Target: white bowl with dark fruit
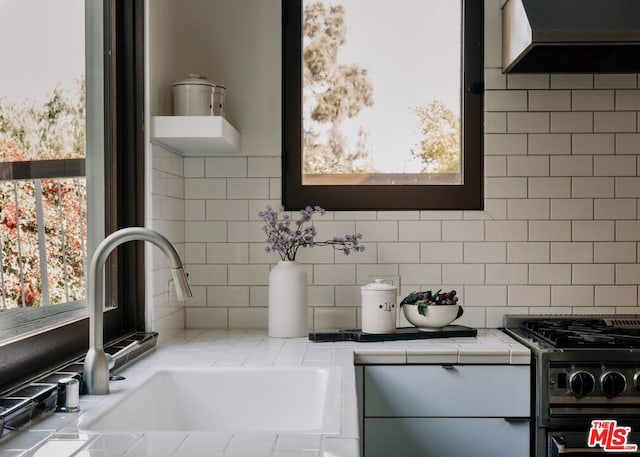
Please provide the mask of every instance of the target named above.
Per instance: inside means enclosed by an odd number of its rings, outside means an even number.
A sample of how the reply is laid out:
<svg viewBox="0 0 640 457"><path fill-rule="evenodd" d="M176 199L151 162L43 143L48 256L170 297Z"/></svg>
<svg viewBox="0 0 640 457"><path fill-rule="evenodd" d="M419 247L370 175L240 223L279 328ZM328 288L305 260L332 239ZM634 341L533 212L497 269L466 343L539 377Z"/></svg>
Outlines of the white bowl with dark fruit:
<svg viewBox="0 0 640 457"><path fill-rule="evenodd" d="M413 292L403 299L400 305L407 320L421 331L437 331L441 330L449 325L463 314L463 309L458 303L459 300L455 290L447 292L443 292L439 290L435 293L429 290L420 292Z"/></svg>

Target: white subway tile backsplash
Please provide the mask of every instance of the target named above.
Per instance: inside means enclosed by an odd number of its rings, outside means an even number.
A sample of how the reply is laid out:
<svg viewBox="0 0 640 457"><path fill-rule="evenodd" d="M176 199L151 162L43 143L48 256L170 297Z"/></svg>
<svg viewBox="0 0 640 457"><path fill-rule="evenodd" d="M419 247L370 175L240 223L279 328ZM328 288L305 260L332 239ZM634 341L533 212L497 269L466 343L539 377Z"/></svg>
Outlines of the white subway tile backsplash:
<svg viewBox="0 0 640 457"><path fill-rule="evenodd" d="M441 240L442 223L439 221L399 221L399 241L437 241Z"/></svg>
<svg viewBox="0 0 640 457"><path fill-rule="evenodd" d="M614 241L615 237L615 225L613 221L572 221L572 231L571 236L573 241Z"/></svg>
<svg viewBox="0 0 640 457"><path fill-rule="evenodd" d="M313 266L313 278L314 284L321 285L349 285L356 284L356 266L352 264L338 265L330 265L318 264Z"/></svg>
<svg viewBox="0 0 640 457"><path fill-rule="evenodd" d="M264 198L268 195L269 189L269 179L265 178L229 178L227 181L227 198L232 199L249 199Z"/></svg>
<svg viewBox="0 0 640 457"><path fill-rule="evenodd" d="M421 244L421 263L459 263L463 262L463 243L459 242L426 242Z"/></svg>
<svg viewBox="0 0 640 457"><path fill-rule="evenodd" d="M615 221L615 241L638 241L639 236L640 232L640 221L634 220L623 220L619 221Z"/></svg>
<svg viewBox="0 0 640 457"><path fill-rule="evenodd" d="M617 90L615 99L616 107L615 105L616 110L623 111L640 111L640 90Z"/></svg>
<svg viewBox="0 0 640 457"><path fill-rule="evenodd" d="M525 198L527 195L527 179L523 177L512 178L510 177L485 177L485 198Z"/></svg>
<svg viewBox="0 0 640 457"><path fill-rule="evenodd" d="M635 112L593 112L594 120L594 132L637 132L637 121Z"/></svg>
<svg viewBox="0 0 640 457"><path fill-rule="evenodd" d="M571 135L564 133L549 133L545 134L528 134L528 151L530 155L566 155L571 154Z"/></svg>
<svg viewBox="0 0 640 457"><path fill-rule="evenodd" d="M205 178L205 159L202 157L184 157L184 178Z"/></svg>
<svg viewBox="0 0 640 457"><path fill-rule="evenodd" d="M530 176L549 176L549 156L511 156L507 158L507 175L512 177L523 176L527 177Z"/></svg>
<svg viewBox="0 0 640 457"><path fill-rule="evenodd" d="M615 138L614 134L602 133L593 134L589 133L577 133L572 135L571 153L575 155L599 155L614 154L615 148Z"/></svg>
<svg viewBox="0 0 640 457"><path fill-rule="evenodd" d="M594 176L593 167L593 158L590 156L567 156L563 155L561 156L553 156L550 158L551 162L551 176L565 176L569 177L574 176Z"/></svg>
<svg viewBox="0 0 640 457"><path fill-rule="evenodd" d="M484 210L420 211L331 211L315 220L319 241L359 231L364 237L365 252L346 256L328 247L300 250L297 260L307 269L309 282L310 324L319 329L358 327L360 312L360 287L376 276L400 278L400 295L424 288L456 288L467 307L460 324L478 326L501 326L506 313L554 313L625 312L638 309L640 230L640 92L637 74L503 74L499 66L499 46L486 58L497 61L485 70L484 157ZM267 326L268 271L280 260L278 254L265 252L266 243L259 212L269 205L278 208L282 194L281 163L277 143L243 128L243 144L254 145L238 156L182 157L154 147L152 165L151 226L168 232L177 240L198 298L186 304L186 326L192 328L221 327L242 328ZM166 268L154 260L152 273L159 301L166 288ZM490 22L498 25L489 35L499 42L499 14L488 13Z"/></svg>
<svg viewBox="0 0 640 457"><path fill-rule="evenodd" d="M529 264L529 284L535 285L537 284L542 285L546 284L553 285L566 285L571 284L571 265L567 264Z"/></svg>
<svg viewBox="0 0 640 457"><path fill-rule="evenodd" d="M505 156L485 156L484 160L484 164L485 176L490 177L505 177L507 174L507 161Z"/></svg>
<svg viewBox="0 0 640 457"><path fill-rule="evenodd" d="M501 90L506 89L507 80L507 76L502 73L500 69L492 68L486 68L484 73L485 75L485 90Z"/></svg>
<svg viewBox="0 0 640 457"><path fill-rule="evenodd" d="M507 261L510 263L548 263L550 260L550 242L507 242Z"/></svg>
<svg viewBox="0 0 640 457"><path fill-rule="evenodd" d="M363 241L398 241L398 228L399 222L395 221L356 221L355 228L355 232L363 234Z"/></svg>
<svg viewBox="0 0 640 457"><path fill-rule="evenodd" d="M507 285L502 285L498 286L494 285L482 285L480 286L465 286L465 295L464 306L482 306L486 307L491 306L507 306Z"/></svg>
<svg viewBox="0 0 640 457"><path fill-rule="evenodd" d="M638 284L638 278L640 278L640 264L635 263L633 264L617 264L615 267L615 274L616 284L625 284L629 285Z"/></svg>
<svg viewBox="0 0 640 457"><path fill-rule="evenodd" d="M637 205L637 200L630 198L618 198L614 199L594 199L594 219L612 220L610 221L621 219L636 219ZM616 191L616 195L620 192Z"/></svg>
<svg viewBox="0 0 640 457"><path fill-rule="evenodd" d="M315 307L313 310L313 326L315 330L331 330L349 328L357 328L361 326L357 323L356 313L356 308L350 308L342 307L338 308L334 307Z"/></svg>
<svg viewBox="0 0 640 457"><path fill-rule="evenodd" d="M249 245L246 243L208 243L206 246L206 258L208 264L244 264L249 263Z"/></svg>
<svg viewBox="0 0 640 457"><path fill-rule="evenodd" d="M420 245L416 242L401 242L397 243L378 243L378 263L394 263L417 264L420 260Z"/></svg>
<svg viewBox="0 0 640 457"><path fill-rule="evenodd" d="M507 133L507 116L505 112L492 112L490 113L485 113L484 125L485 133L489 134L494 133Z"/></svg>
<svg viewBox="0 0 640 457"><path fill-rule="evenodd" d="M220 221L203 222L195 221L187 221L185 224L185 240L188 242L222 242L227 241L227 226L226 222Z"/></svg>
<svg viewBox="0 0 640 457"><path fill-rule="evenodd" d="M551 287L551 305L555 307L560 306L582 306L593 306L594 302L594 286L590 285L586 286L573 285L565 286L559 286L555 285Z"/></svg>
<svg viewBox="0 0 640 457"><path fill-rule="evenodd" d="M205 159L205 177L211 178L247 177L247 157L211 157Z"/></svg>
<svg viewBox="0 0 640 457"><path fill-rule="evenodd" d="M572 267L572 284L578 285L605 284L614 284L614 264L574 264Z"/></svg>
<svg viewBox="0 0 640 457"><path fill-rule="evenodd" d="M549 113L545 112L509 112L507 115L507 131L510 133L548 133L550 130L550 122Z"/></svg>
<svg viewBox="0 0 640 457"><path fill-rule="evenodd" d="M528 265L524 264L486 264L486 284L527 284L528 269Z"/></svg>
<svg viewBox="0 0 640 457"><path fill-rule="evenodd" d="M507 202L507 215L509 219L514 220L543 219L549 219L549 215L550 199L509 199Z"/></svg>
<svg viewBox="0 0 640 457"><path fill-rule="evenodd" d="M634 285L632 286L622 286L617 285L613 286L595 286L595 306L613 307L622 306L638 306L638 287Z"/></svg>
<svg viewBox="0 0 640 457"><path fill-rule="evenodd" d="M477 264L442 264L442 275L444 283L472 285L480 285L485 283L485 265Z"/></svg>
<svg viewBox="0 0 640 457"><path fill-rule="evenodd" d="M408 284L414 284L418 285L423 284L438 284L442 283L442 269L440 263L434 260L427 259L416 265L411 264L399 265L399 272L401 285Z"/></svg>
<svg viewBox="0 0 640 457"><path fill-rule="evenodd" d="M214 307L244 307L249 306L249 286L209 286L207 289L207 306Z"/></svg>
<svg viewBox="0 0 640 457"><path fill-rule="evenodd" d="M523 134L504 134L500 135L494 134L484 134L485 150L485 155L523 155L527 154L527 135Z"/></svg>
<svg viewBox="0 0 640 457"><path fill-rule="evenodd" d="M281 177L281 162L280 157L249 157L248 162L248 170L247 177Z"/></svg>
<svg viewBox="0 0 640 457"><path fill-rule="evenodd" d="M628 154L637 155L640 150L640 134L636 133L615 133L615 154Z"/></svg>
<svg viewBox="0 0 640 457"><path fill-rule="evenodd" d="M640 177L615 177L615 198L640 198Z"/></svg>
<svg viewBox="0 0 640 457"><path fill-rule="evenodd" d="M184 221L202 221L206 220L206 200L188 200L184 202Z"/></svg>
<svg viewBox="0 0 640 457"><path fill-rule="evenodd" d="M227 308L195 308L187 307L186 312L186 320L185 324L187 328L191 329L228 328L228 312Z"/></svg>
<svg viewBox="0 0 640 457"><path fill-rule="evenodd" d="M465 242L463 246L464 263L502 263L506 262L506 243L502 242Z"/></svg>
<svg viewBox="0 0 640 457"><path fill-rule="evenodd" d="M571 178L565 177L533 177L528 179L528 198L566 198L571 196Z"/></svg>
<svg viewBox="0 0 640 457"><path fill-rule="evenodd" d="M593 244L586 242L551 242L551 263L593 263Z"/></svg>
<svg viewBox="0 0 640 457"><path fill-rule="evenodd" d="M206 220L220 220L229 221L248 220L249 216L248 207L248 200L206 200Z"/></svg>
<svg viewBox="0 0 640 457"><path fill-rule="evenodd" d="M442 241L480 241L484 240L484 221L442 221Z"/></svg>
<svg viewBox="0 0 640 457"><path fill-rule="evenodd" d="M551 287L544 285L531 286L527 285L510 285L508 288L508 306L524 306L531 307L535 306L539 307L544 306L550 306Z"/></svg>
<svg viewBox="0 0 640 457"><path fill-rule="evenodd" d="M507 77L507 89L548 89L550 86L550 78L548 74L509 74Z"/></svg>
<svg viewBox="0 0 640 457"><path fill-rule="evenodd" d="M552 74L550 87L553 89L588 89L593 88L594 80L594 76L590 74Z"/></svg>
<svg viewBox="0 0 640 457"><path fill-rule="evenodd" d="M228 285L244 285L248 286L257 285L264 285L268 284L268 278L270 270L269 265L228 265Z"/></svg>
<svg viewBox="0 0 640 457"><path fill-rule="evenodd" d="M185 192L185 199L222 199L226 198L226 179L189 178L184 180Z"/></svg>
<svg viewBox="0 0 640 457"><path fill-rule="evenodd" d="M489 112L494 111L527 111L527 91L503 90L485 90L485 110Z"/></svg>
<svg viewBox="0 0 640 457"><path fill-rule="evenodd" d="M614 186L615 182L613 177L575 177L571 179L571 196L574 198L609 198L614 196Z"/></svg>
<svg viewBox="0 0 640 457"><path fill-rule="evenodd" d="M573 199L551 199L551 219L571 220L574 219L594 219L594 206L593 199L581 199L575 198Z"/></svg>
<svg viewBox="0 0 640 457"><path fill-rule="evenodd" d="M594 263L632 263L637 261L636 248L636 244L633 242L594 242Z"/></svg>
<svg viewBox="0 0 640 457"><path fill-rule="evenodd" d="M485 221L486 241L526 241L528 232L528 226L527 221Z"/></svg>
<svg viewBox="0 0 640 457"><path fill-rule="evenodd" d="M606 111L614 109L614 90L573 90L571 98L571 109L574 111Z"/></svg>
<svg viewBox="0 0 640 457"><path fill-rule="evenodd" d="M567 90L534 90L529 92L529 111L566 111L571 110L571 91Z"/></svg>
<svg viewBox="0 0 640 457"><path fill-rule="evenodd" d="M594 113L588 112L552 112L550 115L550 120L551 126L550 131L554 133L567 132L567 133L582 132L593 132L593 121Z"/></svg>
<svg viewBox="0 0 640 457"><path fill-rule="evenodd" d="M266 248L266 236L263 230L264 223L261 221L243 221L233 222L231 221L227 223L228 227L228 239L225 241L232 242L264 242Z"/></svg>
<svg viewBox="0 0 640 457"><path fill-rule="evenodd" d="M240 307L238 308L229 308L228 313L228 319L229 321L228 328L233 329L263 329L267 328L268 322L268 307ZM259 451L256 456L262 454ZM243 455L242 452L236 455ZM233 456L233 451L229 453ZM229 451L229 447L225 452ZM264 452L265 448L261 451Z"/></svg>
<svg viewBox="0 0 640 457"><path fill-rule="evenodd" d="M594 86L596 89L605 88L619 89L630 88L637 88L637 75L633 74L596 74L594 77Z"/></svg>

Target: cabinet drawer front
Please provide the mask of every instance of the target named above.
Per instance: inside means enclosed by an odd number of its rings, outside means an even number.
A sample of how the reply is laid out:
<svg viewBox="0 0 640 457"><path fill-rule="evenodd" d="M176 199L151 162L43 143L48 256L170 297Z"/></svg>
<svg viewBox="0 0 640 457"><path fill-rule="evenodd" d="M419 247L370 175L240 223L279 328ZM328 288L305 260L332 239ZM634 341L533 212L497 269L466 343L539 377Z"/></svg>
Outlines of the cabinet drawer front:
<svg viewBox="0 0 640 457"><path fill-rule="evenodd" d="M366 418L364 436L364 457L414 457L418 456L431 457L461 457L480 456L503 457L529 457L529 422L509 422L503 419L493 418L486 419L482 418Z"/></svg>
<svg viewBox="0 0 640 457"><path fill-rule="evenodd" d="M371 417L530 417L530 366L502 365L454 366L424 365L422 366L365 366L364 403L364 416Z"/></svg>

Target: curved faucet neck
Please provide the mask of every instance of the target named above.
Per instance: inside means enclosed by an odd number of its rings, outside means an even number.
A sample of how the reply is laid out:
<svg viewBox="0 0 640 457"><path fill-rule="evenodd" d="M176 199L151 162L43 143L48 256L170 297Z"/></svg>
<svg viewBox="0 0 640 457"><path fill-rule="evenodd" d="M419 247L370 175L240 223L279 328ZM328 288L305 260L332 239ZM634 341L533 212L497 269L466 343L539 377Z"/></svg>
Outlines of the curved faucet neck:
<svg viewBox="0 0 640 457"><path fill-rule="evenodd" d="M89 350L85 359L85 375L88 394L103 394L108 393L108 369L105 370L106 364L103 348L103 319L104 297L104 266L109 255L115 248L124 243L137 240L150 242L162 250L169 261L179 299L185 299L191 295L179 255L172 244L161 234L152 230L141 227L130 227L116 231L103 240L96 249L90 264L87 291L90 324L89 333Z"/></svg>

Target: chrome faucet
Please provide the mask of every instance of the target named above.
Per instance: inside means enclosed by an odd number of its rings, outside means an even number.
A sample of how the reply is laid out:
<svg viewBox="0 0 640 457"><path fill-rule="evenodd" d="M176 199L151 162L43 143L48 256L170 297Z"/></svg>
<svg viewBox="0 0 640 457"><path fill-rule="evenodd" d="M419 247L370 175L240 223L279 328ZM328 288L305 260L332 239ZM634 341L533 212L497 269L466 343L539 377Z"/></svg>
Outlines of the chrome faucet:
<svg viewBox="0 0 640 457"><path fill-rule="evenodd" d="M185 300L192 296L181 261L173 245L162 235L152 230L140 227L129 227L117 231L111 234L98 245L92 259L89 271L87 295L89 314L89 349L84 360L83 380L87 393L93 395L100 395L109 393L109 359L104 351L103 345L104 265L111 252L117 247L125 242L138 240L151 242L161 249L170 262L170 265L178 300Z"/></svg>

